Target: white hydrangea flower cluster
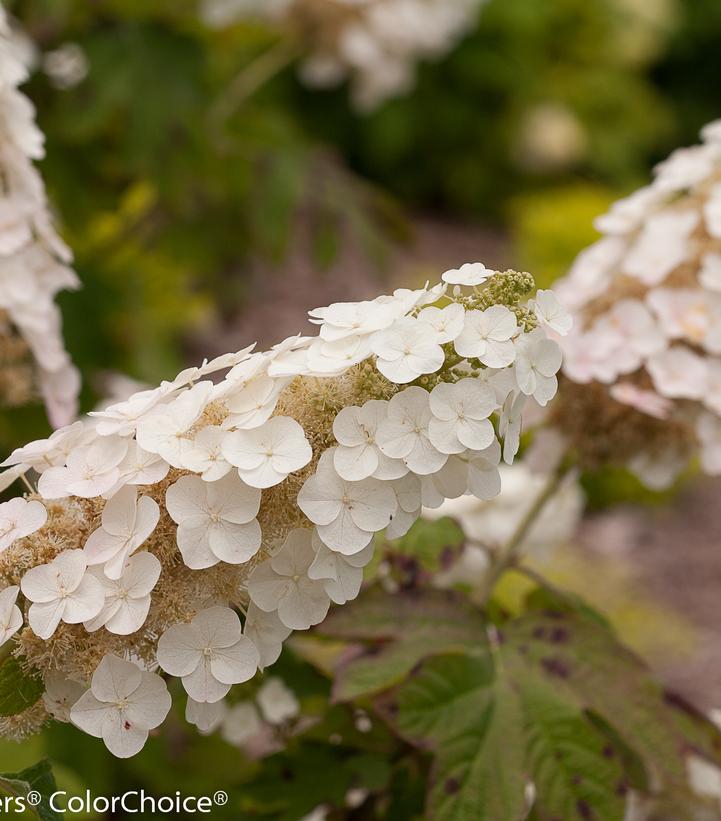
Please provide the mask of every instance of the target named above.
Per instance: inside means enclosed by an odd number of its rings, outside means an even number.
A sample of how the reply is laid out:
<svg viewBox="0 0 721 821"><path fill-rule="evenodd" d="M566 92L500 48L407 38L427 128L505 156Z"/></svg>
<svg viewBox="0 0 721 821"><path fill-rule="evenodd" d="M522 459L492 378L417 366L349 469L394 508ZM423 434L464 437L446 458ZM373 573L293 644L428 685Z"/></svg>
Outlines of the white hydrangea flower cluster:
<svg viewBox="0 0 721 821"><path fill-rule="evenodd" d="M333 602L340 605L358 596L377 532L392 538L405 534L425 508L468 493L489 500L501 491L499 461L512 462L519 445L521 408L532 397L543 406L555 395L561 348L547 337L542 324L567 325L559 307L542 294L534 304L523 304L534 283L529 274L490 272L478 263L447 272L440 284L359 303L339 303L309 313L320 334L288 338L267 352L239 351L184 371L174 380L137 394L11 454L0 483L37 476L37 492L0 505L0 604L4 640L24 665L50 683L51 695L21 718L0 720L0 732L16 733L63 711L51 708L67 688L90 683L90 689L70 705L69 720L102 739L115 755L136 753L171 704L161 673L180 679L188 696L199 705L217 704L237 685L275 662L289 633L321 623Z"/></svg>
<svg viewBox="0 0 721 821"><path fill-rule="evenodd" d="M721 120L703 128L703 144L678 150L657 167L653 183L618 202L595 223L604 236L579 256L568 275L554 289L576 318L574 332L564 340L564 375L574 382L590 386L596 409L610 396L616 406L616 449L632 458L628 466L652 487L668 486L698 447L705 472L721 474ZM632 408L635 414L622 413L623 408Z"/></svg>
<svg viewBox="0 0 721 821"><path fill-rule="evenodd" d="M311 87L329 87L350 78L353 104L361 111L372 110L388 99L408 92L414 84L415 65L422 60L437 59L450 51L475 23L480 8L486 0L203 0L200 16L210 27L224 27L247 17L259 17L290 30L290 35L308 54L301 64L301 78Z"/></svg>
<svg viewBox="0 0 721 821"><path fill-rule="evenodd" d="M60 290L79 286L76 274L69 266L72 254L54 230L43 183L32 162L44 157L43 136L35 122L35 111L30 101L17 87L28 78L21 51L11 32L4 11L0 6L0 218L0 403L9 405L26 404L38 388L43 395L53 426L65 425L75 417L80 379L64 347L61 329L61 315L53 299Z"/></svg>

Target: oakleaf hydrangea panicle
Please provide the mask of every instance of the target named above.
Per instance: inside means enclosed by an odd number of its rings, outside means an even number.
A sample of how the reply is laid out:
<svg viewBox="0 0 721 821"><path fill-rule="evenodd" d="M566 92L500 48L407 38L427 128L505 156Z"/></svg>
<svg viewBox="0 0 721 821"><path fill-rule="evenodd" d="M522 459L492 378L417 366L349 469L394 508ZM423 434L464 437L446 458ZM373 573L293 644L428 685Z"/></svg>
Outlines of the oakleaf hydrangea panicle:
<svg viewBox="0 0 721 821"><path fill-rule="evenodd" d="M258 732L295 714L297 708L279 686L260 693L258 705L217 707L233 688L275 663L290 632L320 624L332 605L342 605L360 595L365 568L373 558L376 534L402 537L426 508L469 494L489 500L501 491L500 461L512 462L519 445L522 407L529 401L548 402L555 391L561 351L543 328L551 323L562 329L568 322L559 306L545 300L543 325L527 297L534 284L529 274L492 272L475 263L445 274L442 283L358 303L339 303L309 312L318 335L293 337L264 352L247 349L186 370L174 380L136 394L12 453L0 478L7 486L21 475L35 491L0 504L0 637L24 668L45 681L45 695L20 722L0 721L0 732L16 736L54 717L101 738L114 755L134 755L168 712L171 678L181 680L170 691L187 692L187 718L205 733L218 725L235 744L255 735L240 725L256 715Z"/></svg>

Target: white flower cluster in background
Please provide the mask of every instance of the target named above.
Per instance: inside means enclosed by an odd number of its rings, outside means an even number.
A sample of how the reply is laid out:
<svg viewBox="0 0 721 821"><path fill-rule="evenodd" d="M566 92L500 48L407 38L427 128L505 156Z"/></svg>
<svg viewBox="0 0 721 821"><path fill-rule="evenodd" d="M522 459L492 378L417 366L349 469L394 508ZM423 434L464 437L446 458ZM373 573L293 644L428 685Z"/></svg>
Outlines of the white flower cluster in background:
<svg viewBox="0 0 721 821"><path fill-rule="evenodd" d="M502 492L491 500L480 500L469 495L445 501L437 510L423 510L424 518L435 520L446 516L455 519L464 532L466 539L459 557L448 567L434 576L433 582L437 587L446 588L462 585L482 589L485 575L491 564L489 556L509 540L548 481L548 477L541 474L534 474L525 463L517 462L512 465L502 465L501 470ZM555 495L551 498L533 524L522 543L523 555L531 554L535 560L548 561L556 549L568 543L579 525L584 510L584 496L575 476L569 476Z"/></svg>
<svg viewBox="0 0 721 821"><path fill-rule="evenodd" d="M0 5L0 356L4 364L16 360L18 344L27 346L28 354L34 360L33 375L26 390L18 392L21 377L17 371L9 377L10 385L0 384L0 402L20 404L28 400L31 389L38 387L44 399L53 426L65 425L76 416L79 376L65 349L61 329L61 315L53 299L60 290L79 287L76 273L69 266L72 254L55 231L49 210L43 183L32 162L44 157L43 136L35 122L35 111L30 101L17 87L28 78L20 49L10 29L3 10Z"/></svg>
<svg viewBox="0 0 721 821"><path fill-rule="evenodd" d="M565 375L575 383L603 385L613 400L667 426L668 436L658 449L629 452L629 467L651 486L667 486L687 462L694 448L698 447L705 472L721 474L721 120L704 127L702 145L680 149L658 166L652 183L613 205L595 224L604 236L579 256L567 277L556 284L555 291L576 318L574 330L563 342ZM679 436L671 436L671 425L677 426Z"/></svg>
<svg viewBox="0 0 721 821"><path fill-rule="evenodd" d="M329 87L350 79L353 103L361 111L371 110L389 98L408 92L414 84L416 64L423 60L436 59L448 53L475 24L479 10L486 0L204 0L201 7L202 18L210 27L224 27L249 17L258 17L288 29L291 37L299 41L307 55L301 65L301 78L311 87Z"/></svg>
<svg viewBox="0 0 721 821"><path fill-rule="evenodd" d="M569 322L551 295L541 291L535 303L525 304L534 280L527 274L490 272L478 263L445 273L440 284L357 303L339 303L309 312L319 335L290 337L267 352L240 351L186 370L174 380L135 395L11 454L0 482L6 485L20 474L37 484L37 492L0 505L0 594L7 640L24 665L59 687L91 686L68 711L73 724L103 739L114 755L133 755L170 704L161 672L179 680L198 714L278 659L285 638L322 622L332 603L341 605L358 596L378 532L392 538L404 535L422 512L469 493L480 499L492 499L501 491L500 461L512 462L519 446L521 409L530 398L544 406L555 394L561 358L559 345L546 337L545 324L563 330ZM48 717L47 699L24 715L25 728ZM20 721L4 720L0 731L17 734Z"/></svg>
<svg viewBox="0 0 721 821"><path fill-rule="evenodd" d="M301 708L295 693L278 676L264 679L253 700L247 699L230 704L225 700L214 702L198 702L189 697L186 706L185 716L188 723L195 725L201 734L206 735L218 731L226 742L241 749L252 758L264 757L283 748L285 734L291 734L308 723L299 720Z"/></svg>

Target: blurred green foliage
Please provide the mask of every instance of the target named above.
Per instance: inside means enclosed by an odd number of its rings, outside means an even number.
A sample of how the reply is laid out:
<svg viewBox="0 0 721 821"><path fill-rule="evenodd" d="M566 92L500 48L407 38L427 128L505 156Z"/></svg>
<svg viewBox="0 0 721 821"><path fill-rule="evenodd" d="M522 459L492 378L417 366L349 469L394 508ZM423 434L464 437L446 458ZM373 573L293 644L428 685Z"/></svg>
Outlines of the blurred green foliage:
<svg viewBox="0 0 721 821"><path fill-rule="evenodd" d="M491 219L513 229L517 257L546 284L567 267L576 251L592 238L590 219L616 195L646 178L650 163L682 140L693 140L698 127L721 109L714 70L720 57L711 44L721 35L721 13L713 0L690 4L672 0L555 0L551 3L491 0L482 9L477 27L448 58L421 65L416 89L367 116L353 112L345 88L323 93L303 88L281 34L249 20L218 31L203 27L196 2L120 0L14 0L8 6L38 48L36 70L26 90L37 105L49 152L42 169L85 289L62 299L70 348L92 387L96 373L116 370L152 383L182 366L194 334L231 323L243 301L252 300L250 273L254 260L271 261L283 277L283 260L296 243L298 222L310 227L312 262L322 273L352 237L374 266L383 267L390 247L410 236L402 215L415 209ZM88 59L88 76L72 88L58 89L42 69L42 57L68 43L76 43Z"/></svg>

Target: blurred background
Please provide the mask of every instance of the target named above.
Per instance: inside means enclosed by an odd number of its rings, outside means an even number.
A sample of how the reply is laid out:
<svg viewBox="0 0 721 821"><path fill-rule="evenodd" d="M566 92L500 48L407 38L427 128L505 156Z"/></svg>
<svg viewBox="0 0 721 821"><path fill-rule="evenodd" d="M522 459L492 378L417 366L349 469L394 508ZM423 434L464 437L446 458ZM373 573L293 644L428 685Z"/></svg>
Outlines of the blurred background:
<svg viewBox="0 0 721 821"><path fill-rule="evenodd" d="M249 0L93 0L23 0L7 4L25 41L33 76L24 89L34 102L48 145L41 169L63 235L73 249L83 290L61 295L67 345L84 378L83 409L127 388L126 377L146 385L174 375L183 365L258 341L264 347L304 328L306 310L332 301L365 298L395 287L416 285L466 261L530 270L544 288L567 270L577 253L596 238L591 221L616 199L647 182L653 165L680 145L695 143L700 126L721 116L721 4L716 0L498 0L471 4L463 29L432 54L420 56L394 92L369 97L318 58L322 15L299 19L259 12ZM623 635L675 687L705 710L721 706L721 507L716 503L721 485L689 477L672 493L651 495L621 471L582 478L587 515L566 537L569 546L538 554L538 563L552 578L585 594L617 623ZM0 747L0 769L17 769L49 748L67 778L97 784L102 775L72 768L95 742L57 729L36 742ZM1 450L49 433L40 407L5 413L0 421ZM153 746L117 777L164 783ZM221 761L224 742L213 738L179 754L186 772L205 754Z"/></svg>

